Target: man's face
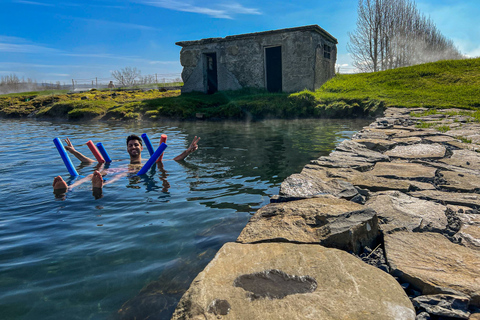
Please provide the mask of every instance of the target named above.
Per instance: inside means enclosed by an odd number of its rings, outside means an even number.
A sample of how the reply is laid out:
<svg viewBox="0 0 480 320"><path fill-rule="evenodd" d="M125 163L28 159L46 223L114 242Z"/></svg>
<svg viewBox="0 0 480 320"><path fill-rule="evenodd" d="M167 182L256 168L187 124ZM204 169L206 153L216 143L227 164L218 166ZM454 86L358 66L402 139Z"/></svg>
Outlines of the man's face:
<svg viewBox="0 0 480 320"><path fill-rule="evenodd" d="M138 140L132 139L134 140L130 140L127 145L127 151L131 157L137 157L141 155L141 151L143 150L143 146L141 144Z"/></svg>

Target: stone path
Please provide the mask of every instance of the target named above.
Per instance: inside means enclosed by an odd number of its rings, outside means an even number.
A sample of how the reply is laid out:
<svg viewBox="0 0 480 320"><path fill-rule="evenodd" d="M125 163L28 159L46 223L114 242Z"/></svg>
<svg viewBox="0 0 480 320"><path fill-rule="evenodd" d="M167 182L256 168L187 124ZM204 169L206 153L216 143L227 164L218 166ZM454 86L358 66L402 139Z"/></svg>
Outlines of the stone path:
<svg viewBox="0 0 480 320"><path fill-rule="evenodd" d="M235 242L225 244L208 266L197 276L177 306L173 319L467 319L480 319L480 124L470 121L468 116L453 109L420 118L410 117L410 112L420 113L427 110L390 108L385 115L355 135L352 140L342 142L329 156L311 161L300 173L290 176L282 183L279 195L272 198L272 203L257 211ZM436 130L439 125L442 129L443 133Z"/></svg>

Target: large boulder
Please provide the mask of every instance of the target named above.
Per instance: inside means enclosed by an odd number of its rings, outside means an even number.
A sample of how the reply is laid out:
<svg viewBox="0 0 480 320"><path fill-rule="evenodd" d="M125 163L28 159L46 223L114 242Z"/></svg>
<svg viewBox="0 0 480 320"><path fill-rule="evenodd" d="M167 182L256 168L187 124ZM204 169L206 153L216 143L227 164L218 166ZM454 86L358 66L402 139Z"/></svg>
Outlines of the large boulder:
<svg viewBox="0 0 480 320"><path fill-rule="evenodd" d="M410 301L397 281L387 273L366 264L357 258L341 250L325 248L319 245L305 245L286 243L272 243L250 244L227 243L219 251L216 256L202 272L195 278L190 287L179 302L172 319L217 319L262 320L319 319L326 320L349 319L366 320L377 319L415 320L415 312Z"/></svg>
<svg viewBox="0 0 480 320"><path fill-rule="evenodd" d="M442 231L446 230L448 223L445 213L448 207L429 201L423 200L413 197L407 195L398 191L386 191L374 194L365 205L370 208L376 211L379 219L379 228L386 233L402 230L406 230L411 231L415 230L432 231Z"/></svg>
<svg viewBox="0 0 480 320"><path fill-rule="evenodd" d="M273 203L265 206L256 212L238 237L237 241L243 243L252 243L270 241L286 241L298 243L318 243L325 246L337 248L358 253L366 246L373 247L378 235L378 224L376 214L373 210L367 209L363 206L352 202L330 196L323 197L282 203Z"/></svg>
<svg viewBox="0 0 480 320"><path fill-rule="evenodd" d="M424 294L460 293L469 297L472 306L480 306L480 252L451 242L441 234L433 233L397 232L385 235L385 249L387 261L390 266L392 274L409 283L419 290Z"/></svg>

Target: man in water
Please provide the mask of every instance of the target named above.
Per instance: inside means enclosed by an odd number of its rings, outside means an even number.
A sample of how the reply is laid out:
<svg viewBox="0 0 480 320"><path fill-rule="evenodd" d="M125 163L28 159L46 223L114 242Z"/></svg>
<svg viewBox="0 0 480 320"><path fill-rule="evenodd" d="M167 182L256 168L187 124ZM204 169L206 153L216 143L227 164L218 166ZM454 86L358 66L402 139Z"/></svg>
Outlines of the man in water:
<svg viewBox="0 0 480 320"><path fill-rule="evenodd" d="M131 135L126 138L127 147L127 151L130 157L130 164L135 165L141 165L142 161L141 153L143 149L142 139L135 135ZM102 190L104 183L102 175L97 169L91 176L93 195L98 199L102 194ZM66 193L68 186L61 176L54 177L53 185L54 193L57 197L61 197ZM66 138L65 141L68 145L64 148L67 150L83 163L94 163L95 161L85 156L75 149L69 138ZM182 161L189 155L197 150L200 137L195 136L189 147L179 155L172 159L176 161ZM89 176L73 184L70 188L85 182L85 179L89 179ZM120 175L117 176L108 182L110 183L119 179Z"/></svg>

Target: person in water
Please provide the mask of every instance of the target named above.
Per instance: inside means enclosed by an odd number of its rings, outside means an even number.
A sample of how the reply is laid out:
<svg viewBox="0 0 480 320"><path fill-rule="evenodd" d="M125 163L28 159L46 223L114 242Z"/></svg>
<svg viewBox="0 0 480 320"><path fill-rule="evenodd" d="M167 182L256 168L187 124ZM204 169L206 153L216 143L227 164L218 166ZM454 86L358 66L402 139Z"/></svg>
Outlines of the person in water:
<svg viewBox="0 0 480 320"><path fill-rule="evenodd" d="M135 165L141 165L142 161L141 153L143 149L142 139L136 135L131 135L126 138L127 148L127 152L130 157L130 164ZM70 188L80 184L91 178L93 194L97 200L102 196L102 189L104 185L103 175L96 169L93 174L74 183ZM58 197L62 197L68 189L68 186L61 176L54 177L53 184L54 194ZM67 150L83 163L93 163L96 161L85 156L75 149L69 138L66 138L65 141L68 145L64 148ZM189 147L179 155L172 159L176 161L182 161L192 153L198 150L198 143L200 137L195 136ZM117 176L108 182L110 183L119 179L120 175Z"/></svg>

